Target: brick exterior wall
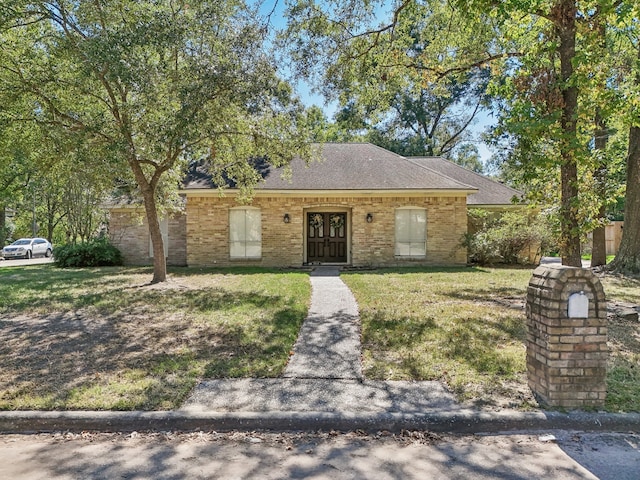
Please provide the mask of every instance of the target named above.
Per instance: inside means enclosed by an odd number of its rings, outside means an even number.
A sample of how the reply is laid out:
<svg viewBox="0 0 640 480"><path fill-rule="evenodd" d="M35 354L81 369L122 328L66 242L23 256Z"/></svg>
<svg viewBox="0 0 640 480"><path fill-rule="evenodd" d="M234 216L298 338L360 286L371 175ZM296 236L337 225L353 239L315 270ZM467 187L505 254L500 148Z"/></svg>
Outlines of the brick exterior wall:
<svg viewBox="0 0 640 480"><path fill-rule="evenodd" d="M540 266L534 271L528 287L527 300L527 365L529 386L543 404L555 407L578 408L591 408L604 406L606 394L606 371L608 356L606 306L605 293L599 280L590 270L561 266ZM587 318L569 318L568 309L570 294L584 291L589 301Z"/></svg>
<svg viewBox="0 0 640 480"><path fill-rule="evenodd" d="M125 264L132 265L148 265L153 263L150 254L150 236L143 208L120 208L110 209L109 232L111 242L122 252ZM167 265L185 266L187 261L186 250L187 246L186 227L186 217L181 214L170 216L168 223L168 230Z"/></svg>
<svg viewBox="0 0 640 480"><path fill-rule="evenodd" d="M458 265L466 263L466 251L459 246L461 237L466 232L467 220L466 197L432 197L408 196L404 197L368 196L359 197L303 196L255 196L250 206L260 208L262 221L262 258L258 260L230 260L229 255L229 209L240 206L233 197L189 194L187 198L186 209L187 264L191 266L233 265L300 266L305 262L305 219L307 211L346 212L350 252L348 263L354 266L437 265ZM426 209L427 221L427 250L425 259L399 259L395 257L395 209L408 206ZM283 215L289 213L290 223L283 223ZM367 213L374 215L371 223L366 222Z"/></svg>
<svg viewBox="0 0 640 480"><path fill-rule="evenodd" d="M187 266L187 243L186 216L183 214L176 214L169 217L168 230L168 239L169 241L167 261L168 265L181 266Z"/></svg>

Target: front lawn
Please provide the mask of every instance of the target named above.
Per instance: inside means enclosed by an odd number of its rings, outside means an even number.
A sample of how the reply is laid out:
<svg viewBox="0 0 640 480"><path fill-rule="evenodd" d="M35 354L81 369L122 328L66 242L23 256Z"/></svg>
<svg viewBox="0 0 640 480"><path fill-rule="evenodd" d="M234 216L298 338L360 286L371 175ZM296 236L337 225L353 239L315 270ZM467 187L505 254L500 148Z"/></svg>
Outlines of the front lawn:
<svg viewBox="0 0 640 480"><path fill-rule="evenodd" d="M527 268L461 268L381 270L343 274L342 278L352 290L358 302L362 321L362 336L365 377L378 379L438 380L448 385L461 400L479 404L525 408L537 405L526 384L525 305L526 290L532 271ZM609 343L611 352L608 386L607 408L612 411L640 411L640 323L630 324L610 315ZM607 276L602 280L609 303L622 302L640 305L640 280Z"/></svg>
<svg viewBox="0 0 640 480"><path fill-rule="evenodd" d="M243 269L221 270L188 268L171 270L168 283L149 285L150 268L113 268L62 270L46 265L23 268L0 267L0 409L169 409L178 407L199 379L234 377L276 377L280 376L309 307L310 285L307 273ZM361 317L365 376L370 379L440 380L448 385L461 400L480 405L528 408L536 405L527 385L525 371L525 295L531 269L464 268L396 269L344 272L341 277L357 296ZM607 406L609 411L640 411L640 324L610 315L609 333L610 359ZM640 280L608 276L602 280L610 304L640 305Z"/></svg>
<svg viewBox="0 0 640 480"><path fill-rule="evenodd" d="M464 268L382 270L364 273L343 274L342 278L352 290L359 305L362 322L364 369L365 377L385 380L438 380L448 385L460 399L520 407L535 403L526 386L524 295L532 271L525 269Z"/></svg>
<svg viewBox="0 0 640 480"><path fill-rule="evenodd" d="M168 409L178 407L199 379L227 377L278 377L282 372L308 309L310 286L307 274L244 270L224 271L193 269L170 270L169 282L148 286L152 270L144 268L57 269L48 265L23 268L0 267L0 409Z"/></svg>

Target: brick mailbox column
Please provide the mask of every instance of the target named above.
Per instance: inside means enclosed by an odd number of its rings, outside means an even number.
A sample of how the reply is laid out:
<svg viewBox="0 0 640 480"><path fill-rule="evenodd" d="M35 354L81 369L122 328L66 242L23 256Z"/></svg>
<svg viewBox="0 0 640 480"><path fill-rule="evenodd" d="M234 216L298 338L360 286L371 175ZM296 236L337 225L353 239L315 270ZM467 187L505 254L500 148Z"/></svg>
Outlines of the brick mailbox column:
<svg viewBox="0 0 640 480"><path fill-rule="evenodd" d="M528 287L526 310L527 316L527 365L529 386L541 403L552 407L589 408L604 406L606 393L606 369L608 360L606 306L605 294L599 279L588 269L555 265L538 267L534 272Z"/></svg>

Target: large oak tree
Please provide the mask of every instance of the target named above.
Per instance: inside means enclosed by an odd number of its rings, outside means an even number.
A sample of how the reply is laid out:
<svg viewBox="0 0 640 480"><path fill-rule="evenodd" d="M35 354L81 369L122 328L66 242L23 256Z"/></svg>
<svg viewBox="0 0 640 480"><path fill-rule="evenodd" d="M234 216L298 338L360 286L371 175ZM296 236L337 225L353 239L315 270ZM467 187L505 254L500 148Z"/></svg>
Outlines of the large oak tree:
<svg viewBox="0 0 640 480"><path fill-rule="evenodd" d="M627 120L630 125L629 132L626 178L626 191L624 217L624 228L619 251L611 265L612 269L625 273L640 274L640 35L634 37L632 41L635 46L637 55L630 66L630 84L626 90L627 110ZM635 15L635 22L640 14L640 8L636 8Z"/></svg>
<svg viewBox="0 0 640 480"><path fill-rule="evenodd" d="M506 97L502 104L500 129L510 140L510 148L528 175L552 193L559 191L557 202L562 259L565 265L581 266L581 238L595 222L586 221L594 207L584 204L594 191L588 183L593 175L583 176L582 172L591 168L592 158L588 144L593 137L593 114L587 125L581 117L586 110L583 106L585 85L593 85L584 69L595 59L589 55L595 45L587 41L585 33L598 18L615 19L620 7L632 2L609 0L576 1L572 0L464 0L449 2L424 2L417 0L347 2L300 0L291 2L293 42L301 74L312 78L319 73L329 94L337 89L349 95L351 85L374 81L384 91L386 84L402 78L422 79L422 85L485 68L491 69L495 81L491 92ZM322 51L331 59L318 70L310 59ZM420 30L420 49L411 47L417 37L411 33L416 29Z"/></svg>
<svg viewBox="0 0 640 480"><path fill-rule="evenodd" d="M0 67L12 90L37 101L38 107L33 113L34 120L86 134L106 157L95 160L112 162L114 177L121 177L125 165L143 201L154 253L153 283L166 280L166 264L158 216L175 195L186 162L207 157L213 169L222 170L239 184L248 187L259 179L247 161L252 156L266 156L275 166L284 164L297 154L306 154L307 137L300 132L300 106L291 100L291 89L277 75L275 63L265 48L269 33L257 14L241 0L202 1L160 0L151 1L123 0L62 0L40 1L13 0L0 10Z"/></svg>
<svg viewBox="0 0 640 480"><path fill-rule="evenodd" d="M286 43L300 75L313 79L327 98L336 100L339 108L335 121L346 131L403 155L440 155L455 160L470 151L470 127L486 103L486 89L489 73L482 62L476 63L490 48L495 36L491 24L474 23L472 32L463 12L446 0L426 2L308 1L293 2L289 12L290 21Z"/></svg>

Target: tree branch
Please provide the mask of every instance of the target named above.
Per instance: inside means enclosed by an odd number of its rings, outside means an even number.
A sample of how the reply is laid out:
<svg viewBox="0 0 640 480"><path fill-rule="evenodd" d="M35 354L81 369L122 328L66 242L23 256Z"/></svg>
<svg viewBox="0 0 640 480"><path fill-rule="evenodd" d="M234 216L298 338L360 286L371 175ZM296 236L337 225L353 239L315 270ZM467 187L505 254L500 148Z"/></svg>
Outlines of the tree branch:
<svg viewBox="0 0 640 480"><path fill-rule="evenodd" d="M448 140L443 143L440 150L443 152L446 146L451 143L461 135L468 127L476 116L480 108L481 103L483 99L480 98L477 103L472 114L465 123L454 135L450 136Z"/></svg>
<svg viewBox="0 0 640 480"><path fill-rule="evenodd" d="M421 71L428 71L436 74L436 79L440 80L452 74L464 72L485 66L495 61L507 58L515 58L525 55L521 52L504 52L504 53L489 55L486 57L477 61L460 66L449 68L445 70L435 67L425 66L421 64L413 62L392 64L383 64L382 67L387 68L399 67L410 68Z"/></svg>

